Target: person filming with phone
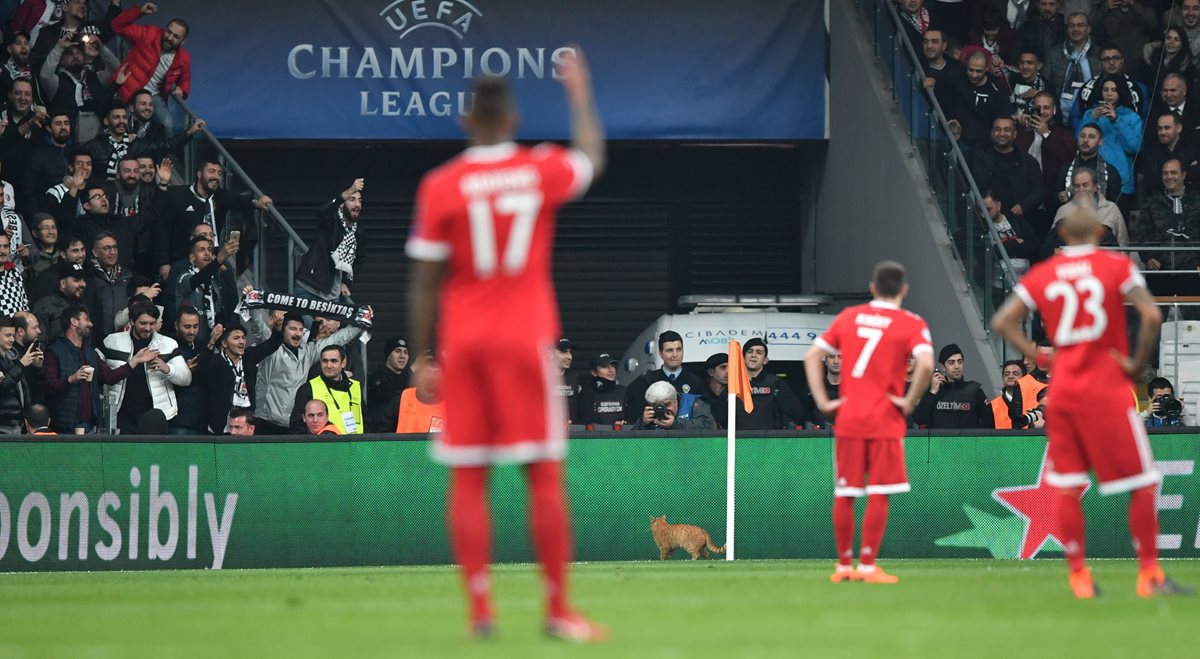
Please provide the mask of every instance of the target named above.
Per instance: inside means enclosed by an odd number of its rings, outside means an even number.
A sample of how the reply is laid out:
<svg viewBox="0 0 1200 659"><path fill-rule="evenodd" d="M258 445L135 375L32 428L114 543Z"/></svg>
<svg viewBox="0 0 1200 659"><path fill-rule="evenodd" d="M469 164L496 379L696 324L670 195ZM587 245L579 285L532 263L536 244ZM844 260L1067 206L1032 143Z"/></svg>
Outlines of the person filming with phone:
<svg viewBox="0 0 1200 659"><path fill-rule="evenodd" d="M1120 194L1125 203L1119 202L1125 216L1133 206L1136 183L1133 170L1133 161L1141 147L1143 122L1135 106L1128 84L1123 76L1105 74L1096 83L1099 92L1091 95L1082 115L1073 126L1077 134L1087 125L1094 124L1099 127L1103 139L1099 148L1100 158L1116 167L1121 179Z"/></svg>
<svg viewBox="0 0 1200 659"><path fill-rule="evenodd" d="M964 356L962 350L955 344L947 344L939 354L938 365L931 379L929 391L921 400L914 411L912 417L914 422L928 429L994 428L993 410L979 382L966 380Z"/></svg>

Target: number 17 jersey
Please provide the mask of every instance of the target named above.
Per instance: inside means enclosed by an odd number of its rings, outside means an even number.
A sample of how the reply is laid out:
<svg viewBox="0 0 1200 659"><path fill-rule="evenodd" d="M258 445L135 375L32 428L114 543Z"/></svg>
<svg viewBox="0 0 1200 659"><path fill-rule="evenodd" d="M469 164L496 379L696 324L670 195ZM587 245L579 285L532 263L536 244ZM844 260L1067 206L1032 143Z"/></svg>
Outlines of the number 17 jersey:
<svg viewBox="0 0 1200 659"><path fill-rule="evenodd" d="M1128 355L1128 342L1124 295L1135 287L1145 287L1145 281L1131 260L1124 255L1104 251L1090 245L1066 246L1061 253L1035 266L1021 280L1014 291L1029 309L1041 313L1047 335L1056 347L1049 406L1073 408L1116 405L1123 409L1131 404L1131 381L1112 354Z"/></svg>
<svg viewBox="0 0 1200 659"><path fill-rule="evenodd" d="M844 401L836 414L834 432L839 439L900 439L904 437L907 424L900 410L889 400L888 395L903 396L908 356L932 351L931 338L925 321L918 315L884 302L874 301L867 304L847 308L839 314L829 328L815 343L828 352L842 355L839 395Z"/></svg>

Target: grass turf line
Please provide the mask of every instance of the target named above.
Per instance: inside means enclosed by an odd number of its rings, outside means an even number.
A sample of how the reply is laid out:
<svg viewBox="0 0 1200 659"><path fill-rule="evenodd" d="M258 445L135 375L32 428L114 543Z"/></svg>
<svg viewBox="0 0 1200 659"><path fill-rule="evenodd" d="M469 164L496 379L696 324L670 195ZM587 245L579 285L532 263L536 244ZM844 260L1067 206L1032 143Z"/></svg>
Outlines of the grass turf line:
<svg viewBox="0 0 1200 659"><path fill-rule="evenodd" d="M578 647L547 640L540 635L540 585L534 565L502 565L494 571L500 637L489 644L467 640L458 571L449 567L410 567L292 570L0 574L0 657L439 657L711 657L818 656L823 657L1034 656L1187 656L1195 651L1195 621L1200 618L1200 598L1142 601L1134 596L1135 561L1095 561L1090 564L1106 595L1100 600L1079 603L1071 598L1062 561L910 560L883 563L903 580L898 586L827 583L833 561L689 561L581 564L574 567L572 589L580 609L609 627L613 639L604 646ZM1200 585L1200 562L1166 562L1167 572L1183 583Z"/></svg>

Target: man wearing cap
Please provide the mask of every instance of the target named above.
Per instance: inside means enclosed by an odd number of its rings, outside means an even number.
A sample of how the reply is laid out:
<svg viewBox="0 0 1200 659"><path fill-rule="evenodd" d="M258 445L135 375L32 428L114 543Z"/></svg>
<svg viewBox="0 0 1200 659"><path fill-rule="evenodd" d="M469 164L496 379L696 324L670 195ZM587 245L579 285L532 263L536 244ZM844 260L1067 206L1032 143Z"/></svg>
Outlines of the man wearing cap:
<svg viewBox="0 0 1200 659"><path fill-rule="evenodd" d="M995 428L995 423L991 405L979 382L965 380L963 353L956 344L947 344L939 354L940 368L935 371L932 377L929 391L922 399L913 413L913 421L922 426L929 429Z"/></svg>
<svg viewBox="0 0 1200 659"><path fill-rule="evenodd" d="M804 404L795 394L787 383L776 374L767 373L763 370L769 361L767 345L763 339L756 337L748 340L742 348L750 383L754 406L753 412L747 414L742 407L737 406L737 425L739 429L754 430L767 430L793 427L797 424L803 423L806 413Z"/></svg>
<svg viewBox="0 0 1200 659"><path fill-rule="evenodd" d="M626 409L630 415L645 407L645 394L650 385L656 382L665 381L671 382L679 394L700 393L704 385L697 376L688 372L683 369L684 353L682 337L675 331L668 330L660 334L657 341L659 354L662 364L661 368L644 373L627 386Z"/></svg>
<svg viewBox="0 0 1200 659"><path fill-rule="evenodd" d="M710 356L705 363L707 381L700 394L700 399L708 405L719 428L727 428L727 415L728 355L726 351L721 351Z"/></svg>
<svg viewBox="0 0 1200 659"><path fill-rule="evenodd" d="M626 388L616 383L618 360L609 353L601 352L592 356L591 363L590 378L587 385L580 394L578 424L594 424L606 430L613 425L625 421L626 413L625 406Z"/></svg>
<svg viewBox="0 0 1200 659"><path fill-rule="evenodd" d="M44 334L43 340L47 343L64 334L59 319L68 308L83 301L86 290L85 269L81 264L63 260L58 265L59 286L56 292L37 301L32 310L37 317Z"/></svg>
<svg viewBox="0 0 1200 659"><path fill-rule="evenodd" d="M367 396L372 412L367 421L368 430L372 432L392 432L395 426L394 422L389 425L386 418L389 409L394 407L389 403L408 387L409 375L407 368L409 360L408 344L405 338L397 336L391 338L384 344L385 362L368 376Z"/></svg>
<svg viewBox="0 0 1200 659"><path fill-rule="evenodd" d="M569 423L578 423L580 411L579 406L579 398L582 388L576 373L570 370L573 360L573 350L575 346L568 338L560 338L555 347L555 360L562 382L557 393L564 398L566 406L566 414Z"/></svg>

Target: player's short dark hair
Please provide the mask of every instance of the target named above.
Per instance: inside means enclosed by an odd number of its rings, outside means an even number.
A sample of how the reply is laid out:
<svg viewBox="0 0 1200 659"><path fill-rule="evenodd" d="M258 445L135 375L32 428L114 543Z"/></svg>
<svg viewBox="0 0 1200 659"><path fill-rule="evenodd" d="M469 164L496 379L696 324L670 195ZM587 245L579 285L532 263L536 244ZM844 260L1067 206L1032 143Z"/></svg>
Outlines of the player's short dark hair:
<svg viewBox="0 0 1200 659"><path fill-rule="evenodd" d="M1155 377L1146 384L1146 391L1148 396L1152 395L1153 390L1158 389L1170 389L1173 395L1174 391L1173 386L1169 380L1163 377Z"/></svg>
<svg viewBox="0 0 1200 659"><path fill-rule="evenodd" d="M323 348L320 353L322 357L326 352L333 351L337 351L340 359L345 360L347 356L347 354L344 346L340 344L330 344Z"/></svg>
<svg viewBox="0 0 1200 659"><path fill-rule="evenodd" d="M40 428L48 426L50 421L49 409L46 405L39 403L34 403L27 407L24 413L27 422L34 428Z"/></svg>
<svg viewBox="0 0 1200 659"><path fill-rule="evenodd" d="M1002 374L1009 366L1017 366L1020 370L1023 375L1027 374L1027 369L1023 360L1009 360L1003 363L1001 371Z"/></svg>
<svg viewBox="0 0 1200 659"><path fill-rule="evenodd" d="M678 341L682 343L683 340L680 334L671 330L660 333L657 339L658 349L661 352L664 348L665 343Z"/></svg>
<svg viewBox="0 0 1200 659"><path fill-rule="evenodd" d="M482 123L495 123L511 115L515 110L515 102L510 86L504 78L493 76L482 76L475 79L473 87L473 102L471 114L476 121Z"/></svg>
<svg viewBox="0 0 1200 659"><path fill-rule="evenodd" d="M874 269L872 278L877 294L883 297L896 297L901 293L906 281L906 270L903 265L898 262L889 260L878 263Z"/></svg>
<svg viewBox="0 0 1200 659"><path fill-rule="evenodd" d="M253 409L249 407L239 406L231 409L228 416L228 420L231 421L237 418L245 418L246 422L248 426L256 426L256 420L253 414Z"/></svg>

